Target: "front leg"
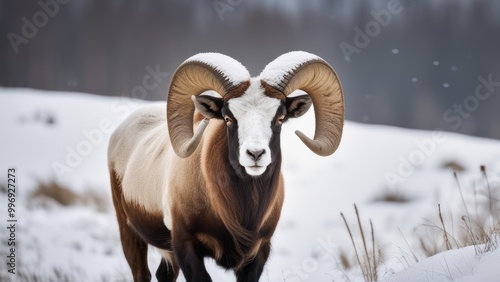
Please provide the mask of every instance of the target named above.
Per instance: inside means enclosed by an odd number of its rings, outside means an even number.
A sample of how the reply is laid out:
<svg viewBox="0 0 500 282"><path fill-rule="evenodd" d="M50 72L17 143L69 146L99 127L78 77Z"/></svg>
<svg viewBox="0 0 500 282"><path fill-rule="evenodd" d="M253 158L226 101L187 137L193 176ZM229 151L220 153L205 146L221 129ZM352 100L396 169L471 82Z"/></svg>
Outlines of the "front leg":
<svg viewBox="0 0 500 282"><path fill-rule="evenodd" d="M174 253L177 261L185 277L187 282L212 282L212 281L204 265L203 258L195 248L196 240L191 234L185 233L177 232L173 234L172 243Z"/></svg>
<svg viewBox="0 0 500 282"><path fill-rule="evenodd" d="M244 266L240 269L236 271L237 282L255 282L259 281L259 279L263 271L264 266L269 256L271 247L269 242L265 242L261 247L257 255L251 262Z"/></svg>

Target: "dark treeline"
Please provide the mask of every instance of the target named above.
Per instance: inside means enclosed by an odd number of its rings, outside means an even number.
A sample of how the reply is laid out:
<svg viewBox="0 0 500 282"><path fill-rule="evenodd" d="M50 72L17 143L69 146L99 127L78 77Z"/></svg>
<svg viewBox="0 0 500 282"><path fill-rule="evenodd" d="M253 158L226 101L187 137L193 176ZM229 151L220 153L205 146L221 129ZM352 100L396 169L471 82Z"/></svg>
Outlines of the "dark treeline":
<svg viewBox="0 0 500 282"><path fill-rule="evenodd" d="M136 1L70 0L12 1L0 0L0 86L86 92L114 96L142 96L151 101L164 99L170 78L176 67L186 58L198 52L215 51L227 54L241 61L255 76L271 60L282 53L293 50L306 50L320 55L333 65L341 77L346 97L348 119L369 123L378 123L425 129L439 128L481 136L500 138L499 113L500 87L490 85L491 94L487 99L474 100L476 88L482 83L478 76L500 82L500 2L493 0L479 1L465 0L429 1L419 0L339 1L313 0L309 1L287 0L268 1L230 0L169 1L147 0ZM144 77L156 72L154 89L140 90ZM36 32L25 26L27 22L35 27ZM395 4L397 13L389 10ZM46 13L46 23L41 13Z"/></svg>

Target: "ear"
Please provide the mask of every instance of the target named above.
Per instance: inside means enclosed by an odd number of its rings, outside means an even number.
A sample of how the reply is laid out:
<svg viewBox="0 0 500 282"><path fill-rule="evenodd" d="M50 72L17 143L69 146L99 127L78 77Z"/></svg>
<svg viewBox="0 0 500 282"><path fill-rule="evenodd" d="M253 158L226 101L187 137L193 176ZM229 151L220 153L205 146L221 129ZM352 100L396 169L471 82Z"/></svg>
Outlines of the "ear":
<svg viewBox="0 0 500 282"><path fill-rule="evenodd" d="M312 101L309 95L300 95L302 96L291 97L287 97L286 102L287 111L286 118L297 118L303 115L308 111L312 104Z"/></svg>
<svg viewBox="0 0 500 282"><path fill-rule="evenodd" d="M213 118L218 119L222 119L221 110L223 106L223 102L222 98L215 97L203 95L195 96L193 95L191 98L195 104L195 108L206 118L211 119Z"/></svg>

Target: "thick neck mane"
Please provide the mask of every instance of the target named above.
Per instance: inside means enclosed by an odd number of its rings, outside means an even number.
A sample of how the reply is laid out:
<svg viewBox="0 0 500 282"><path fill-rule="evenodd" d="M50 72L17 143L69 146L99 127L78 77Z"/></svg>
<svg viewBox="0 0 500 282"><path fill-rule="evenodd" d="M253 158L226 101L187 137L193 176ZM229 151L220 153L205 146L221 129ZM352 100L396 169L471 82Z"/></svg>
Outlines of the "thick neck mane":
<svg viewBox="0 0 500 282"><path fill-rule="evenodd" d="M216 127L207 135L214 135L205 137L208 142L203 144L202 163L211 166L210 170L203 168L207 180L207 188L213 210L220 218L233 237L238 252L242 254L249 250L262 235L261 230L265 222L266 218L274 207L281 176L281 152L260 177L253 177L246 174L243 168L234 169L229 160L227 135L224 123L217 121L210 125ZM211 171L213 173L205 173Z"/></svg>
<svg viewBox="0 0 500 282"><path fill-rule="evenodd" d="M261 224L265 214L272 203L277 191L277 185L280 177L281 161L281 155L276 160L270 164L264 174L258 177L251 177L243 172L237 173L229 163L226 163L226 172L233 172L227 176L227 183L221 183L219 191L224 199L235 205L235 215L241 226L250 231L257 231Z"/></svg>

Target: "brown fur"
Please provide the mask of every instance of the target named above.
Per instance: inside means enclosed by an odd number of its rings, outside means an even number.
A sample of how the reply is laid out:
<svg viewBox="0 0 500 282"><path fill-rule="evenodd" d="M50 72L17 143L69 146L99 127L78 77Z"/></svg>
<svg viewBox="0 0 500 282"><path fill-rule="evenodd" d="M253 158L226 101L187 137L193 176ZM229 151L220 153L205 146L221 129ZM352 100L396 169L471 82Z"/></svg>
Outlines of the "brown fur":
<svg viewBox="0 0 500 282"><path fill-rule="evenodd" d="M124 202L121 186L121 182L115 172L113 168L110 168L110 173L112 193L113 200L119 225L120 235L122 245L126 259L132 270L134 281L150 281L151 275L147 263L147 244L128 224L128 219L123 208Z"/></svg>
<svg viewBox="0 0 500 282"><path fill-rule="evenodd" d="M283 92L273 87L264 81L262 79L261 84L264 89L264 91L265 95L270 96L268 97L279 99L283 101L283 102L286 101L286 97L287 97Z"/></svg>
<svg viewBox="0 0 500 282"><path fill-rule="evenodd" d="M223 97L223 99L225 102L229 100L230 99L240 97L243 95L250 85L250 83L251 82L247 81L240 84L232 89L229 90Z"/></svg>

